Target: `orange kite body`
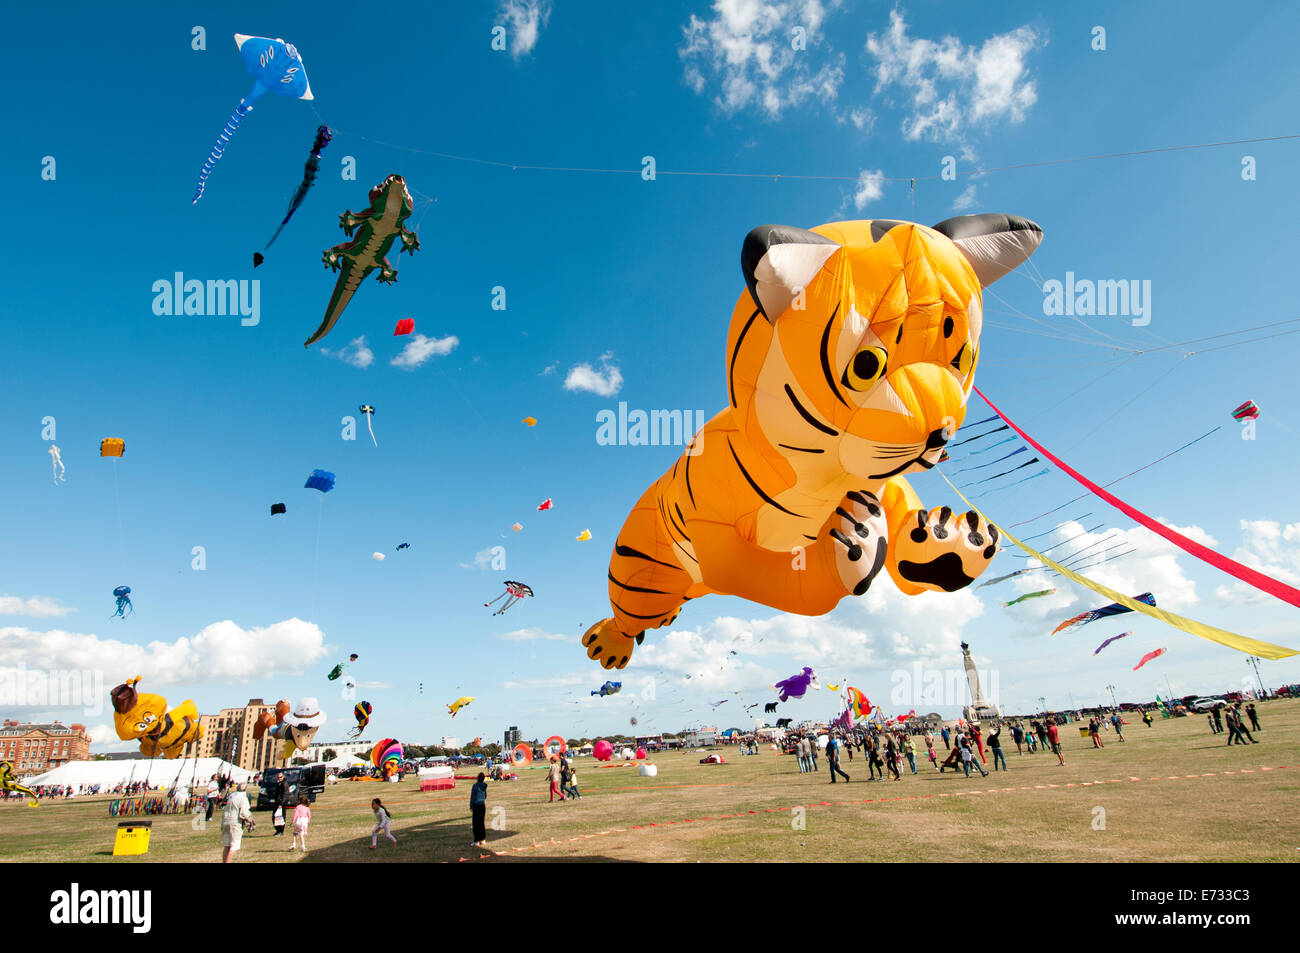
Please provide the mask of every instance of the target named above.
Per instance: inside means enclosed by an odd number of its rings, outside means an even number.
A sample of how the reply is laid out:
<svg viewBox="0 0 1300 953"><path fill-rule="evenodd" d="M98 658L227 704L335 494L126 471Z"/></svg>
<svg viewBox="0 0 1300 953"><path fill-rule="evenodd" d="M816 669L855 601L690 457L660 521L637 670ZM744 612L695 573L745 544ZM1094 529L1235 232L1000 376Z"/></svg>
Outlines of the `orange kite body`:
<svg viewBox="0 0 1300 953"><path fill-rule="evenodd" d="M712 593L730 594L791 613L821 616L846 596L864 594L883 567L903 592L957 591L982 573L996 551L997 531L973 513L925 509L902 475L932 468L963 421L977 363L982 322L982 288L1023 262L1042 239L1038 225L1013 215L960 216L932 228L895 221L841 222L812 229L764 225L749 233L741 254L747 286L732 314L725 358L729 405L703 427L671 469L645 491L619 532L608 572L612 616L595 624L582 637L589 656L608 668L623 668L647 629L672 624L685 601Z"/></svg>

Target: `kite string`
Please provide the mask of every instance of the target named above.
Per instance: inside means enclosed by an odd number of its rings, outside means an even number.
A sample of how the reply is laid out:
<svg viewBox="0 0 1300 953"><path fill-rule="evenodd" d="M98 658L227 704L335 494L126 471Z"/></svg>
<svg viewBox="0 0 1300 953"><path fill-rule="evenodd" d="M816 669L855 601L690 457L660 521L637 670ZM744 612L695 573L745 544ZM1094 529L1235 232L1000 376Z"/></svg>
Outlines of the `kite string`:
<svg viewBox="0 0 1300 953"><path fill-rule="evenodd" d="M611 168L554 166L509 162L441 152L402 145L350 132L325 121L313 103L311 109L320 122L328 126L332 133L339 133L381 146L401 151L454 161L519 171L564 172L607 174L643 175L645 168ZM1179 145L1105 154L1080 156L958 171L958 176L977 176L992 173L1108 159L1143 156L1169 152L1204 149L1300 139L1300 133L1277 136ZM861 175L829 175L703 170L668 170L656 168L656 175L694 177L715 177L726 178L819 181L858 182ZM880 181L902 182L937 181L944 178L943 174L920 175L881 176Z"/></svg>

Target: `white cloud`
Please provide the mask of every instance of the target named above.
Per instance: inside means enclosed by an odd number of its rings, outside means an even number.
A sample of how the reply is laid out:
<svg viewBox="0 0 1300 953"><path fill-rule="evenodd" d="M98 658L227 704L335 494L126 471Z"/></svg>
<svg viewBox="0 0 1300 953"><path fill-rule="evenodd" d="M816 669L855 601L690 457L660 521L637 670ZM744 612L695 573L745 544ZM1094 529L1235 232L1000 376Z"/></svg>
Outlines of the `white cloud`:
<svg viewBox="0 0 1300 953"><path fill-rule="evenodd" d="M751 107L776 120L788 108L797 106L815 97L827 102L835 99L844 78L844 55L816 56L821 44L819 33L826 13L820 0L714 0L711 20L692 15L683 31L684 42L678 53L685 63L684 82L699 95L713 83L718 89L713 101L729 115ZM794 28L803 28L807 49L793 49Z"/></svg>
<svg viewBox="0 0 1300 953"><path fill-rule="evenodd" d="M366 345L366 337L362 335L352 340L344 347L336 351L331 351L325 348L321 348L320 352L325 355L333 355L351 366L361 369L369 367L374 362L374 352Z"/></svg>
<svg viewBox="0 0 1300 953"><path fill-rule="evenodd" d="M610 363L613 354L607 352L600 357L601 367L598 369L586 363L576 365L569 370L563 385L565 390L589 392L604 397L612 397L620 391L623 383L623 377L618 367Z"/></svg>
<svg viewBox="0 0 1300 953"><path fill-rule="evenodd" d="M870 132L874 126L877 117L871 109L864 107L856 107L850 110L847 119L859 130L865 132Z"/></svg>
<svg viewBox="0 0 1300 953"><path fill-rule="evenodd" d="M245 680L281 674L300 674L326 655L323 633L317 625L294 618L263 627L244 629L230 620L210 624L192 636L138 645L88 634L54 630L42 632L22 627L0 627L0 666L23 666L28 670L87 670L105 673L106 682L138 675L144 676L146 689L180 683L188 684L217 680Z"/></svg>
<svg viewBox="0 0 1300 953"><path fill-rule="evenodd" d="M553 362L545 367L541 373L541 376L552 375L558 368L558 362Z"/></svg>
<svg viewBox="0 0 1300 953"><path fill-rule="evenodd" d="M1036 84L1029 76L1027 57L1046 41L1028 26L988 38L981 44L967 45L953 35L937 41L910 37L902 12L893 10L887 32L869 35L865 49L876 61L876 93L897 85L909 99L908 112L902 127L907 140L929 139L938 142L959 141L969 126L1003 119L1020 123L1036 101Z"/></svg>
<svg viewBox="0 0 1300 953"><path fill-rule="evenodd" d="M551 0L504 0L499 11L499 17L507 28L507 43L512 56L517 60L531 52L535 47L539 39L541 31L547 24L553 7Z"/></svg>
<svg viewBox="0 0 1300 953"><path fill-rule="evenodd" d="M409 339L402 351L391 361L391 365L407 370L411 370L422 365L434 356L446 356L459 345L459 339L453 335L442 338L430 338L418 333Z"/></svg>
<svg viewBox="0 0 1300 953"><path fill-rule="evenodd" d="M511 641L535 641L539 640L562 641L577 641L577 636L551 633L539 628L533 627L511 631L498 637L504 640Z"/></svg>
<svg viewBox="0 0 1300 953"><path fill-rule="evenodd" d="M879 200L883 195L883 189L885 178L884 173L880 170L871 171L863 170L859 175L853 197L853 202L856 209L861 211L869 204Z"/></svg>
<svg viewBox="0 0 1300 953"><path fill-rule="evenodd" d="M1300 586L1300 523L1284 524L1269 520L1241 520L1242 544L1233 554L1233 558L1247 566L1293 586ZM1215 593L1218 598L1232 604L1240 605L1271 602L1273 597L1241 581L1217 586Z"/></svg>
<svg viewBox="0 0 1300 953"><path fill-rule="evenodd" d="M0 596L0 615L11 615L35 617L37 618L66 616L78 610L59 605L56 599L42 596L37 596L25 599L12 596Z"/></svg>
<svg viewBox="0 0 1300 953"><path fill-rule="evenodd" d="M958 196L953 203L953 209L957 211L963 211L977 205L976 193L977 189L976 185L972 183L964 190Z"/></svg>

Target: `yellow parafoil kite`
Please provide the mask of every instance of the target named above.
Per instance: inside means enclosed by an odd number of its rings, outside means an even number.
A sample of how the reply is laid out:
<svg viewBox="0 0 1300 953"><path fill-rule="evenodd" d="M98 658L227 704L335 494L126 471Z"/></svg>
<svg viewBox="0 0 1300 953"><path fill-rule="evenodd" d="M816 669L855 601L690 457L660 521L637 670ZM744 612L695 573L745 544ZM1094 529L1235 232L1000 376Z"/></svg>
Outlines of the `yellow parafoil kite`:
<svg viewBox="0 0 1300 953"><path fill-rule="evenodd" d="M101 441L100 453L102 457L119 457L123 456L125 447L124 440L120 438L106 438Z"/></svg>
<svg viewBox="0 0 1300 953"><path fill-rule="evenodd" d="M460 709L475 700L475 696L462 696L447 706L449 714L454 718Z"/></svg>
<svg viewBox="0 0 1300 953"><path fill-rule="evenodd" d="M613 615L592 626L583 637L588 656L608 668L623 668L647 629L672 624L685 600L715 592L734 595L788 612L820 616L846 596L863 594L883 568L905 594L962 589L984 570L997 550L997 530L973 512L924 509L902 475L933 468L963 421L979 355L983 288L1026 260L1043 238L1039 226L1015 215L957 216L931 228L898 221L843 222L807 229L762 225L746 237L740 258L747 287L733 311L725 357L729 405L699 432L673 467L642 495L616 539L608 576Z"/></svg>
<svg viewBox="0 0 1300 953"><path fill-rule="evenodd" d="M576 541L589 541L592 539L592 535L589 529L585 529L576 537Z"/></svg>

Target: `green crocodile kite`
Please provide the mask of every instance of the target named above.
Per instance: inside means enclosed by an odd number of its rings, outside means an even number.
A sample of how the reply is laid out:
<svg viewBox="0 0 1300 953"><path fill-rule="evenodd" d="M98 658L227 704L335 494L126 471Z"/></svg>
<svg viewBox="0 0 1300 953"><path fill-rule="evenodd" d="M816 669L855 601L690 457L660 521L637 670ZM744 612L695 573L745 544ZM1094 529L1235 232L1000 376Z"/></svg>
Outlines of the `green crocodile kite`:
<svg viewBox="0 0 1300 953"><path fill-rule="evenodd" d="M393 174L369 192L370 208L356 215L349 210L340 215L340 226L352 240L324 251L323 263L340 273L322 323L304 345L308 347L330 332L362 281L374 270L380 269L378 280L383 283L396 282L397 272L384 257L400 235L403 250L413 254L419 247L418 237L402 225L413 211L413 202L402 176Z"/></svg>

